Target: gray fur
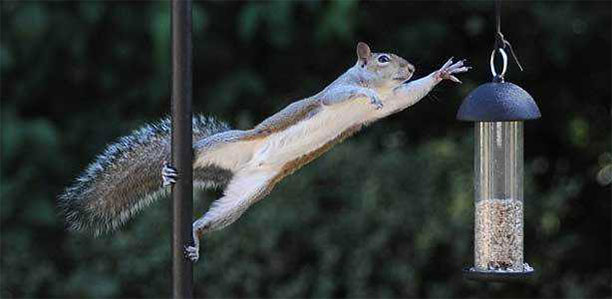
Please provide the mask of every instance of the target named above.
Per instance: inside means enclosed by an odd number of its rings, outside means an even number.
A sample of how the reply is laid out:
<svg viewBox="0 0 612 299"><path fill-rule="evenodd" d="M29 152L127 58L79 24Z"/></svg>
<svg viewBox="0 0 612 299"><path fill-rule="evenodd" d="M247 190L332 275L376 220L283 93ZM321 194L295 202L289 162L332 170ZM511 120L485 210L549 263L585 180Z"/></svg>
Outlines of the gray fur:
<svg viewBox="0 0 612 299"><path fill-rule="evenodd" d="M171 124L167 117L156 123L146 125L127 136L119 138L117 142L111 144L98 156L63 194L59 196L59 205L63 212L70 230L89 231L96 235L114 230L153 201L168 194L169 188L162 188L161 171L164 161L170 161L170 144ZM207 188L225 185L231 178L231 172L212 165L204 169L194 169L195 186L199 188ZM212 118L199 115L193 118L193 135L194 143L207 137L230 129L227 125Z"/></svg>
<svg viewBox="0 0 612 299"><path fill-rule="evenodd" d="M204 188L215 187L223 187L227 185L233 177L233 173L229 170L219 167L212 165L202 168L195 168L193 171L193 178L196 185L203 183L209 182L214 183L214 186L204 186Z"/></svg>

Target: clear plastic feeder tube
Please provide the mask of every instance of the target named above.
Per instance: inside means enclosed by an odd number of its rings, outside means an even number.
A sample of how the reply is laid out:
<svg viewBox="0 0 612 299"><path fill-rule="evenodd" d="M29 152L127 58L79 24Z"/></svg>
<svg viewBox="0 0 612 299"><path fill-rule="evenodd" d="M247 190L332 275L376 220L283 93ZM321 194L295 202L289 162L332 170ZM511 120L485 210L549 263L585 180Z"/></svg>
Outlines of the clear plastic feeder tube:
<svg viewBox="0 0 612 299"><path fill-rule="evenodd" d="M523 123L519 121L506 121L502 122L475 122L475 129L476 146L475 151L475 240L474 250L475 260L474 266L476 271L498 271L521 272L525 271L523 259Z"/></svg>

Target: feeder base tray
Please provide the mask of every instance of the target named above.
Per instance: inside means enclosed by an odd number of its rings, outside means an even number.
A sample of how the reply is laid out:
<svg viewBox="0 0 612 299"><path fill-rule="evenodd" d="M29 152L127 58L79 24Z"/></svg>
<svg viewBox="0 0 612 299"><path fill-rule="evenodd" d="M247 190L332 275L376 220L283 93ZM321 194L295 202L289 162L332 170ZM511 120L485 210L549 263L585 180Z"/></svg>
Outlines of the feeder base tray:
<svg viewBox="0 0 612 299"><path fill-rule="evenodd" d="M523 272L509 271L496 270L484 271L478 270L473 267L469 268L464 268L462 272L463 272L464 278L477 281L492 282L519 282L524 280L532 276L535 271L533 268L526 264Z"/></svg>

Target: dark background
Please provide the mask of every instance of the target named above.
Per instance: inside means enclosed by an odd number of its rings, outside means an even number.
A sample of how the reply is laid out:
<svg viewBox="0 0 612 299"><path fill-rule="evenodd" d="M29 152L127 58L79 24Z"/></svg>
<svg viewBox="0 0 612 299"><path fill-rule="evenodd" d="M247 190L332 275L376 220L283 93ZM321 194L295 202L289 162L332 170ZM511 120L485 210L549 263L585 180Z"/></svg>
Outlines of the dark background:
<svg viewBox="0 0 612 299"><path fill-rule="evenodd" d="M527 284L486 284L462 280L460 269L473 261L473 135L472 124L455 121L455 114L463 97L477 86L490 80L488 61L493 42L493 5L492 1L438 2L199 2L194 5L194 111L215 115L238 128L248 128L295 100L316 93L354 63L356 41L367 41L375 51L391 51L416 64L418 77L429 74L451 56L467 58L475 69L461 76L462 86L445 81L416 106L376 123L279 184L268 198L250 209L236 224L203 239L202 259L195 267L195 295L205 297L611 297L611 187L612 175L611 126L611 2L505 2L503 7L502 30L526 68L522 74L513 63L505 77L533 94L544 117L525 123L525 258L538 272ZM98 238L66 232L55 205L57 196L109 142L169 113L170 60L169 29L169 2L64 2L2 1L0 46L2 151L1 158L1 297L162 297L170 295L170 223L168 199L156 203L116 233ZM213 192L197 195L196 217L202 214L217 194Z"/></svg>

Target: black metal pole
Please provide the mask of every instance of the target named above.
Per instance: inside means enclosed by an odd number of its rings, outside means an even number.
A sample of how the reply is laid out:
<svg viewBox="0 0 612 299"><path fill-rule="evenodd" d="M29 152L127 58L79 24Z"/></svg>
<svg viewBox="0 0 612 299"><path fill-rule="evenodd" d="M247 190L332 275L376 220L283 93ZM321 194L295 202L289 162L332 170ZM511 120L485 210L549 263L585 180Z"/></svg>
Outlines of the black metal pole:
<svg viewBox="0 0 612 299"><path fill-rule="evenodd" d="M193 276L192 263L184 256L184 246L192 243L192 224L193 206L192 199L193 195L192 170L193 153L192 148L192 76L192 5L191 0L171 0L172 68L172 164L177 170L179 176L172 188L173 206L172 265L172 276L173 298L193 298L192 286Z"/></svg>

